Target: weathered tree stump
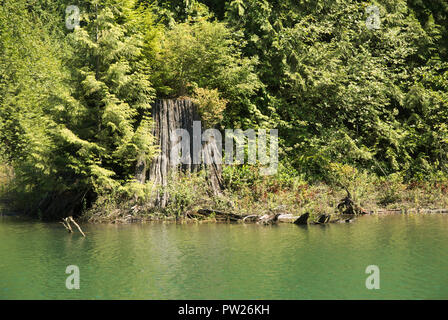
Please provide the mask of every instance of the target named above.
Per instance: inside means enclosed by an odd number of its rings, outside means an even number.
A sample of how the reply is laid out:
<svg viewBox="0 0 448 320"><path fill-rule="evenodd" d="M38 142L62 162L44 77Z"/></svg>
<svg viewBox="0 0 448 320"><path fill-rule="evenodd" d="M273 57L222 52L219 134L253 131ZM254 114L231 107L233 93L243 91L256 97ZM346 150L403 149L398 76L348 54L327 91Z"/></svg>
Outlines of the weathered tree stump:
<svg viewBox="0 0 448 320"><path fill-rule="evenodd" d="M321 214L318 218L318 220L313 223L316 224L324 224L329 222L330 221L331 215L323 214Z"/></svg>
<svg viewBox="0 0 448 320"><path fill-rule="evenodd" d="M211 141L202 141L202 132L200 132L201 136L194 135L193 122L201 120L196 107L190 99L163 99L161 100L156 100L152 108L152 116L154 123L153 134L160 149L160 153L152 162L149 166L148 179L152 181L154 188L167 186L171 174L179 171L190 172L195 172L201 169L206 169L208 183L215 194L219 194L222 188L222 165L214 162L210 160L216 152L220 152L222 146L217 143L214 139L210 139ZM189 135L190 154L182 154L182 159L187 159L181 163L172 157L172 150L179 141L173 141L172 137L177 129L183 129L187 131ZM154 199L154 205L162 208L167 206L169 195L165 192L162 193L158 191ZM138 160L136 172L136 179L143 183L146 179L146 164ZM194 149L194 142L198 143L198 138L201 147ZM194 163L193 159L200 159L199 163ZM209 128L201 128L204 130Z"/></svg>
<svg viewBox="0 0 448 320"><path fill-rule="evenodd" d="M145 156L146 155L142 154L137 158L136 170L135 179L139 182L143 184L146 182L147 162L146 164Z"/></svg>
<svg viewBox="0 0 448 320"><path fill-rule="evenodd" d="M307 212L303 214L298 218L298 219L294 221L294 224L299 225L303 225L307 224L307 221L309 217L309 213Z"/></svg>
<svg viewBox="0 0 448 320"><path fill-rule="evenodd" d="M348 214L352 215L355 214L354 205L354 203L352 199L351 200L351 195L347 188L343 188L346 190L347 194L345 198L341 199L339 204L338 204L337 208L341 214Z"/></svg>

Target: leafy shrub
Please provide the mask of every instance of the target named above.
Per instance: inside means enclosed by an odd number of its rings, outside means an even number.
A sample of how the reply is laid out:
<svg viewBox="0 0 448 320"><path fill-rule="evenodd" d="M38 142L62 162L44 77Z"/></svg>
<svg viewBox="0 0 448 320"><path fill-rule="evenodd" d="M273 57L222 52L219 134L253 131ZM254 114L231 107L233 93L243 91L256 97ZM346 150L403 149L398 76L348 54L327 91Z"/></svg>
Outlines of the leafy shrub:
<svg viewBox="0 0 448 320"><path fill-rule="evenodd" d="M178 173L172 174L166 187L161 190L163 193L167 193L169 198L167 206L165 210L168 215L180 216L186 212L193 209L196 204L200 207L201 203L208 198L208 185L206 179L206 172L202 170L195 173Z"/></svg>
<svg viewBox="0 0 448 320"><path fill-rule="evenodd" d="M208 127L212 127L216 124L221 122L223 118L223 113L226 107L227 100L219 98L221 97L217 89L212 89L212 90L201 88L195 88L192 101L198 106L198 110L202 120Z"/></svg>
<svg viewBox="0 0 448 320"><path fill-rule="evenodd" d="M382 206L387 206L387 205L401 200L402 194L406 187L403 183L403 175L399 173L395 173L385 177L380 177L379 179L381 190L378 195L378 203Z"/></svg>

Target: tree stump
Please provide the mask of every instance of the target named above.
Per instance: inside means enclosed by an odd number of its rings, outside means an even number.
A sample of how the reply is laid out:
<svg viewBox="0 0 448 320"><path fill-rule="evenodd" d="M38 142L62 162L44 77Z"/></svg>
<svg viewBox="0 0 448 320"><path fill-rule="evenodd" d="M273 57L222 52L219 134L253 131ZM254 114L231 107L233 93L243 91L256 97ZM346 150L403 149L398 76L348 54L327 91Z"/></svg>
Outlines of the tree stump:
<svg viewBox="0 0 448 320"><path fill-rule="evenodd" d="M309 217L309 213L307 212L303 214L298 218L298 219L294 221L294 224L300 225L304 225L307 224L307 221Z"/></svg>
<svg viewBox="0 0 448 320"><path fill-rule="evenodd" d="M220 145L214 140L203 142L201 138L203 131L200 131L200 136L194 135L193 122L201 120L196 107L190 99L160 99L155 101L152 107L152 116L154 123L153 132L160 149L160 153L152 162L149 166L148 179L153 182L153 187L167 186L169 182L169 177L172 172L184 171L185 172L195 172L201 169L205 169L207 173L207 179L214 193L219 194L222 188L222 165L214 163L209 161L213 154L222 150L222 145ZM172 157L172 149L178 142L172 141L172 137L177 129L183 129L187 131L189 135L190 154L182 155L183 159L190 160L178 165ZM166 207L170 196L165 192L157 191L154 200L154 205L162 208ZM136 169L136 178L141 182L146 180L142 176L146 177L146 169L145 164L136 163L141 169ZM200 148L194 148L194 143L200 143ZM199 163L194 163L193 159L200 159Z"/></svg>
<svg viewBox="0 0 448 320"><path fill-rule="evenodd" d="M313 223L316 224L323 224L328 223L331 217L331 215L323 214L321 214L318 218L318 220Z"/></svg>

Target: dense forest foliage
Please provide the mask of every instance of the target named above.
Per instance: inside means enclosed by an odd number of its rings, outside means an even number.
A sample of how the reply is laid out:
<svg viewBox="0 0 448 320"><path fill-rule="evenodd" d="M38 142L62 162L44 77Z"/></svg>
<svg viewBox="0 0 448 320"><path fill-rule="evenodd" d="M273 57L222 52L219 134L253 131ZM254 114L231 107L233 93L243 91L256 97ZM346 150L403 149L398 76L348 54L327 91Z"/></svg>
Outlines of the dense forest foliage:
<svg viewBox="0 0 448 320"><path fill-rule="evenodd" d="M296 176L309 183L341 184L349 171L407 184L425 181L446 181L448 160L448 2L444 0L386 0L372 1L350 0L202 0L1 0L0 5L0 145L1 163L14 169L14 182L10 187L31 208L51 192L74 191L83 194L123 197L144 196L147 186L137 184L133 178L137 157L151 159L158 151L151 133L150 104L157 98L189 97L199 102L202 115L216 128L278 128L280 144L280 170L270 181L277 178L277 186L284 187ZM237 189L243 185L262 183L246 166L226 169L225 176L229 188ZM376 5L380 12L380 28L366 28L366 7ZM66 28L73 12L66 11L72 4L80 9L79 27Z"/></svg>

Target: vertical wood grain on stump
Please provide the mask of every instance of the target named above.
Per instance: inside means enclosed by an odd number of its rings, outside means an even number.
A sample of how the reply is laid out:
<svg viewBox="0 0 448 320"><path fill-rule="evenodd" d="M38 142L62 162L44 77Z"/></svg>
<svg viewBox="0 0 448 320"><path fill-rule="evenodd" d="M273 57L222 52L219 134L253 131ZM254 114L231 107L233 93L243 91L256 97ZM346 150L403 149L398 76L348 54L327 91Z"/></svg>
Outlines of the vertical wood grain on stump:
<svg viewBox="0 0 448 320"><path fill-rule="evenodd" d="M205 158L211 157L213 153L221 151L221 146L218 146L215 140L208 142L201 142L202 150L196 150L197 154L194 156L193 121L200 121L200 117L195 106L190 99L159 99L153 104L152 111L152 116L154 123L153 134L160 148L160 154L154 158L149 167L149 178L153 183L154 187L167 185L170 172L182 170L185 172L194 172L204 168L207 172L207 179L215 194L219 193L222 187L222 168L221 164L210 163L209 165L203 165L203 159L199 165L192 162L195 156L202 160L201 154L203 153ZM171 157L171 150L175 144L171 140L171 135L178 129L184 129L189 133L190 141L190 154L186 155L189 162L177 166ZM161 207L165 207L167 203L169 195L158 192L155 198L154 205ZM140 175L140 181L143 180ZM202 128L203 130L208 128Z"/></svg>

